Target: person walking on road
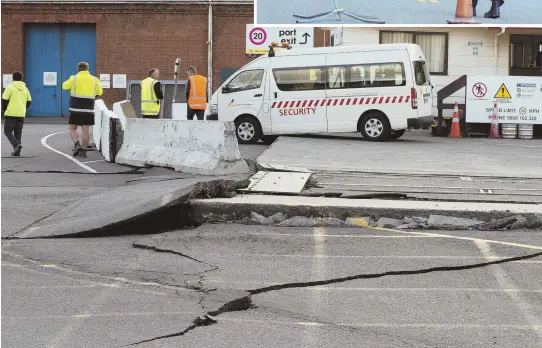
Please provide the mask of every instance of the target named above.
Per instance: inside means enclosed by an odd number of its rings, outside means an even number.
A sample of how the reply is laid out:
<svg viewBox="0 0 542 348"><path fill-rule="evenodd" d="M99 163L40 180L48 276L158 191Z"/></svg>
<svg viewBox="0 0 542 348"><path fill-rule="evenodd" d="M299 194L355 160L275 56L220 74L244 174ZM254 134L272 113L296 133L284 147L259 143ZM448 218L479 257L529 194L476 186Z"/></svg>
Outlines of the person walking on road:
<svg viewBox="0 0 542 348"><path fill-rule="evenodd" d="M206 107L207 103L207 87L208 79L201 75L197 74L196 68L190 65L187 70L188 80L186 91L186 97L188 102L187 107L187 120L193 120L194 115L196 115L198 120L203 120Z"/></svg>
<svg viewBox="0 0 542 348"><path fill-rule="evenodd" d="M22 132L27 109L31 104L31 94L23 81L23 74L20 72L14 72L12 76L13 82L8 85L2 95L2 113L5 117L4 132L14 149L11 156L20 156L22 148Z"/></svg>
<svg viewBox="0 0 542 348"><path fill-rule="evenodd" d="M103 92L100 81L98 78L90 74L88 62L80 62L77 67L79 72L71 77L62 84L62 90L69 90L71 94L69 108L70 112L69 125L69 129L70 135L74 143L73 156L87 158L86 152L89 144L90 134L90 126L94 125L94 104L96 96L101 96ZM82 130L82 145L79 141L77 130L79 125Z"/></svg>
<svg viewBox="0 0 542 348"><path fill-rule="evenodd" d="M148 77L141 82L141 113L143 118L150 119L158 119L160 111L160 100L163 100L163 95L160 82L158 81L159 75L159 71L156 67L149 70Z"/></svg>

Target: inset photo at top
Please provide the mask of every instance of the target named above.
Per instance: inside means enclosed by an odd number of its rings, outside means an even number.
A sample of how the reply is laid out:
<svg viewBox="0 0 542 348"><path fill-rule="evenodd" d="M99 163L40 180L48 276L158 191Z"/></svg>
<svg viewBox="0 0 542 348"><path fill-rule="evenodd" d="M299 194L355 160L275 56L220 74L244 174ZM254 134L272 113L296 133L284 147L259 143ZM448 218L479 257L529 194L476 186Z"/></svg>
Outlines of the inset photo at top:
<svg viewBox="0 0 542 348"><path fill-rule="evenodd" d="M256 24L329 24L333 23L348 24L494 24L542 24L542 5L540 0L407 0L383 0L377 1L363 0L256 0Z"/></svg>

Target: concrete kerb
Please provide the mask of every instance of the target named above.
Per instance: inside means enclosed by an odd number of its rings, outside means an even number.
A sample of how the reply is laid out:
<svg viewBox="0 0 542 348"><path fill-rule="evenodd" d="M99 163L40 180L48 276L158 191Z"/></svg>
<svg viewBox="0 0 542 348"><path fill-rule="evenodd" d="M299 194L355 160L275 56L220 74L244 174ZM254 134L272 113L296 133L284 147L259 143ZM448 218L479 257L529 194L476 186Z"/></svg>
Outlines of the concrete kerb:
<svg viewBox="0 0 542 348"><path fill-rule="evenodd" d="M117 163L139 167L150 166L158 166L172 168L178 171L192 174L217 176L224 175L248 173L249 168L246 162L242 159L235 135L235 127L233 122L170 120L127 119L122 146L116 158Z"/></svg>

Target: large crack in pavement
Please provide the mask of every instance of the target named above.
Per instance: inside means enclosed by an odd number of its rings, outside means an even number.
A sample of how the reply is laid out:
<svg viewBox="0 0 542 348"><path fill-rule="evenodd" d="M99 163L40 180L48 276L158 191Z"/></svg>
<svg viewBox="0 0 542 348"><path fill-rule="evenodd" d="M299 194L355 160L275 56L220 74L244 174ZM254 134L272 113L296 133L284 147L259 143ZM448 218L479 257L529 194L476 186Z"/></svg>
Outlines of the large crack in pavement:
<svg viewBox="0 0 542 348"><path fill-rule="evenodd" d="M202 316L194 319L193 324L181 331L140 341L127 345L128 346L133 346L145 343L181 336L201 326L206 326L214 324L219 321L215 318L224 313L236 311L242 311L247 310L253 307L252 296L269 292L287 289L298 288L302 288L333 284L362 279L371 279L392 276L400 276L425 274L439 272L445 272L460 271L481 268L489 266L530 259L542 256L542 252L539 252L531 254L480 263L471 264L459 266L444 266L425 268L413 270L390 271L378 273L366 274L359 274L346 277L333 278L325 280L302 282L285 283L244 291L244 296L238 297L231 301L227 302L218 309L209 311ZM173 251L164 251L168 252L195 260L187 255ZM203 290L204 295L208 293ZM148 248L153 250L153 246Z"/></svg>

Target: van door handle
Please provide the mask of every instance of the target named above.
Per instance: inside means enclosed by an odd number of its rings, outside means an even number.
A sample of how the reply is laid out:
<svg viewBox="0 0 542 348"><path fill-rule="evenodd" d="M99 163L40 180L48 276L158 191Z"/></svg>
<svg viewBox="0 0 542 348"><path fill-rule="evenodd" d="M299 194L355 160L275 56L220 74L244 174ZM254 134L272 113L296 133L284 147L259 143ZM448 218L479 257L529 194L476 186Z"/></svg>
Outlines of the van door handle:
<svg viewBox="0 0 542 348"><path fill-rule="evenodd" d="M274 92L274 97L275 99L278 98L278 93L276 92Z"/></svg>
<svg viewBox="0 0 542 348"><path fill-rule="evenodd" d="M255 94L254 97L261 97L264 95L262 94Z"/></svg>

